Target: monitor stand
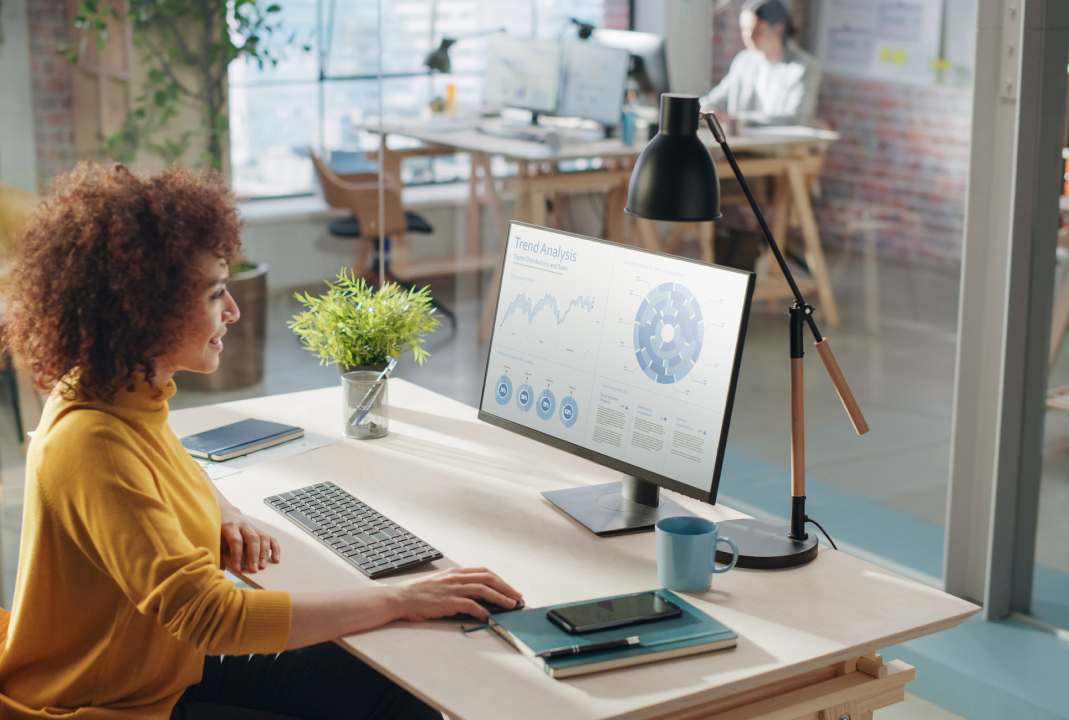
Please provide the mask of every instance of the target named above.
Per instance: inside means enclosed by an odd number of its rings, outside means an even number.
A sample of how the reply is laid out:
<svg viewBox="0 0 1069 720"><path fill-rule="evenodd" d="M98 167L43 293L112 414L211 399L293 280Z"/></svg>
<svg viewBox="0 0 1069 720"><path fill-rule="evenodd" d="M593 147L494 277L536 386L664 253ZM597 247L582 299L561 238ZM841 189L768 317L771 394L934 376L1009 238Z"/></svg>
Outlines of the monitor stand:
<svg viewBox="0 0 1069 720"><path fill-rule="evenodd" d="M652 529L655 523L663 518L694 515L667 497L661 497L659 486L630 475L624 474L622 482L543 492L542 496L597 535Z"/></svg>

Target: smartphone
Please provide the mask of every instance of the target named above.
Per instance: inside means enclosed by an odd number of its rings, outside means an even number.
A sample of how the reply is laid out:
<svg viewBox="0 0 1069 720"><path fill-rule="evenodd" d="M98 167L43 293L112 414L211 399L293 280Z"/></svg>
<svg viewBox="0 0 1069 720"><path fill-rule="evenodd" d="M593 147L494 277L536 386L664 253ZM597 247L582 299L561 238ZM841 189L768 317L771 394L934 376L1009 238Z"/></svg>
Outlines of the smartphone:
<svg viewBox="0 0 1069 720"><path fill-rule="evenodd" d="M679 607L651 591L594 602L554 609L547 611L547 618L569 633L580 634L671 618L680 616L682 612Z"/></svg>

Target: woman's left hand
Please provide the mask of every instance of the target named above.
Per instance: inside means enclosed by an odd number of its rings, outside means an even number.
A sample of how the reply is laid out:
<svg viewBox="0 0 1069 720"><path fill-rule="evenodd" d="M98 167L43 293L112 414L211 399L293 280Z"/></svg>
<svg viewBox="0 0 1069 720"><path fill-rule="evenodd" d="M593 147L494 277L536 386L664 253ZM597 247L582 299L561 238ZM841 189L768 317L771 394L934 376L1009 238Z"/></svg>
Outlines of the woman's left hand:
<svg viewBox="0 0 1069 720"><path fill-rule="evenodd" d="M261 530L251 522L235 507L221 506L222 525L221 529L222 555L225 567L232 572L247 571L253 574L266 567L268 562L278 563L280 559L280 547L276 539Z"/></svg>

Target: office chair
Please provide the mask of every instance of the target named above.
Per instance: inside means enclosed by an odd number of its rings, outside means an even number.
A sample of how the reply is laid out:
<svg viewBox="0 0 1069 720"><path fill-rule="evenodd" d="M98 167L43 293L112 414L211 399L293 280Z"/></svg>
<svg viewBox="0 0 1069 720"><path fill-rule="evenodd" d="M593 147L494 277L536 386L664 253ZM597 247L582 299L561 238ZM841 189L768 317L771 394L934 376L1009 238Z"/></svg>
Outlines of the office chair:
<svg viewBox="0 0 1069 720"><path fill-rule="evenodd" d="M407 271L406 233L431 234L434 228L423 217L414 212L404 210L401 198L400 160L386 155L383 227L386 248L379 248L378 178L376 173L335 173L313 152L308 149L328 206L350 210L352 216L335 219L328 224L328 231L335 237L360 240L354 262L354 272L372 284L378 281L378 253L384 252L386 256L386 279L411 290L414 284L407 280ZM454 330L457 324L455 313L450 309L436 302L437 309L448 317ZM369 270L369 262L374 256L374 260Z"/></svg>

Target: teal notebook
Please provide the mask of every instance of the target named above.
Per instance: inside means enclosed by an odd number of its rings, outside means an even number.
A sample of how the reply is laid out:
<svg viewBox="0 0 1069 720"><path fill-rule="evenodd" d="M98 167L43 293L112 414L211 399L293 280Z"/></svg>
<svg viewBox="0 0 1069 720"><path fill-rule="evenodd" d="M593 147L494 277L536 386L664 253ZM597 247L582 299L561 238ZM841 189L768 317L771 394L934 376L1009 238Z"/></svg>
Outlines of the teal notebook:
<svg viewBox="0 0 1069 720"><path fill-rule="evenodd" d="M679 607L684 612L677 618L577 635L567 633L548 619L545 614L550 609L611 599L607 598L496 614L490 617L491 627L551 677L562 678L728 648L736 646L737 635L717 620L690 605L673 593L662 589L655 592ZM596 643L637 636L641 639L640 645L546 660L535 655L555 648Z"/></svg>

